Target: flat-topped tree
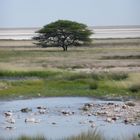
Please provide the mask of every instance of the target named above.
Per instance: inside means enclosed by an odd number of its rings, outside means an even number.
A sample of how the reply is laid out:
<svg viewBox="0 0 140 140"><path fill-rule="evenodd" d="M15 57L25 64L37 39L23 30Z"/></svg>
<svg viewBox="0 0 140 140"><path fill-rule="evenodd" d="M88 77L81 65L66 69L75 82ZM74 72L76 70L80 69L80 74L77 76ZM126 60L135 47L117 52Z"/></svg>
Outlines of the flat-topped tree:
<svg viewBox="0 0 140 140"><path fill-rule="evenodd" d="M67 48L70 46L77 46L87 44L89 44L91 41L90 37L92 33L92 31L88 29L88 27L84 24L79 23L67 20L58 20L58 21L50 23L51 24L46 25L41 29L38 32L37 30L38 36L37 36L32 39L39 41L36 44L42 47L62 47L64 51L67 51Z"/></svg>

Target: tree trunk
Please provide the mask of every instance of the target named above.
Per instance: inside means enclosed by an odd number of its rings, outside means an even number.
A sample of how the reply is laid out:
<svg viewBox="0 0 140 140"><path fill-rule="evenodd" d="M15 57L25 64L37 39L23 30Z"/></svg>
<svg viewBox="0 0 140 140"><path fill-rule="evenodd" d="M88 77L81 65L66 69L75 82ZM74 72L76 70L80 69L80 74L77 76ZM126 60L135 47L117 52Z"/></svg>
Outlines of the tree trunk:
<svg viewBox="0 0 140 140"><path fill-rule="evenodd" d="M67 51L67 46L65 46L65 51Z"/></svg>
<svg viewBox="0 0 140 140"><path fill-rule="evenodd" d="M63 51L67 51L67 46L63 46L62 45Z"/></svg>
<svg viewBox="0 0 140 140"><path fill-rule="evenodd" d="M65 51L66 51L64 46L63 48L62 46L64 52Z"/></svg>

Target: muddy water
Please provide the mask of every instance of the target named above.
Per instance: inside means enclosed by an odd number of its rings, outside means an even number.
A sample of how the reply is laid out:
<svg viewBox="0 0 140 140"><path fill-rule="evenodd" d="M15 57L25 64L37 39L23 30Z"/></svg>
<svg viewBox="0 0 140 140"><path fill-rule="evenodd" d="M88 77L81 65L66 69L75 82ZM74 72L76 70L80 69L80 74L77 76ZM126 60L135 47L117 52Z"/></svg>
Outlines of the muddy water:
<svg viewBox="0 0 140 140"><path fill-rule="evenodd" d="M94 115L88 116L89 115L83 113L80 109L83 105L83 104L88 103L101 104L111 102L111 101L104 101L91 98L81 97L54 97L52 98L46 98L32 99L24 100L4 101L0 101L0 137L5 139L19 137L19 136L24 134L30 136L38 135L42 135L48 138L55 139L60 139L63 137L80 134L81 132L85 132L89 130L93 130L96 129L102 133L103 135L109 139L116 137L128 136L128 137L134 134L138 134L140 131L140 126L138 123L137 125L127 124L127 125L120 121L116 121L115 123L110 123L106 122L104 117L100 116L98 116L98 117ZM8 111L12 111L13 115L14 120L15 118L15 123L13 124L6 122L6 118L3 113ZM38 109L36 108L39 106L46 106L48 111L44 114L42 114L38 113ZM39 121L37 122L39 123L30 123L32 122L25 123L25 118L34 118ZM33 112L23 113L19 110L26 107L31 108ZM62 114L62 111L71 111L75 113L71 115L66 115ZM92 120L96 126L92 128L90 123L88 122ZM116 101L112 101L114 103L120 104L123 102ZM6 127L12 127L12 129L10 130L6 129Z"/></svg>

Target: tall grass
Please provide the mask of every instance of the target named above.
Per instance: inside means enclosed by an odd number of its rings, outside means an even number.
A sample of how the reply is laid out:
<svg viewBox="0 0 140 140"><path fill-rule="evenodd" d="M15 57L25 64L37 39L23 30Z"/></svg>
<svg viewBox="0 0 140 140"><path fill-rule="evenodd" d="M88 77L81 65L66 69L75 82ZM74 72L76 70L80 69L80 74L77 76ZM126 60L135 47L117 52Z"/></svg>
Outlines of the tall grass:
<svg viewBox="0 0 140 140"><path fill-rule="evenodd" d="M75 81L73 80L85 79L89 78L89 74L81 72L82 73L79 73L75 74L75 73L67 76L66 79L68 80Z"/></svg>
<svg viewBox="0 0 140 140"><path fill-rule="evenodd" d="M73 136L66 138L62 139L65 140L105 140L105 138L100 134L95 131L89 131L85 133L84 132L80 134L77 136Z"/></svg>
<svg viewBox="0 0 140 140"><path fill-rule="evenodd" d="M59 73L60 72L50 71L0 71L0 77L38 77L45 78L51 76L53 76Z"/></svg>
<svg viewBox="0 0 140 140"><path fill-rule="evenodd" d="M116 80L123 80L128 78L128 74L126 73L109 73L111 74L107 74L107 79Z"/></svg>
<svg viewBox="0 0 140 140"><path fill-rule="evenodd" d="M128 78L128 73L120 72L116 73L82 73L74 74L69 77L68 76L68 80L74 80L81 79L90 78L94 80L103 80L107 79L114 80L123 80Z"/></svg>
<svg viewBox="0 0 140 140"><path fill-rule="evenodd" d="M137 85L138 81L139 80L134 80L139 77L140 77L137 73L137 76L128 74L129 73L111 73L107 72L101 73L78 73L62 71L0 71L0 97L7 98L22 96L26 97L36 97L38 94L42 96L99 96L111 96L115 97L120 96L133 96L137 97L140 96L139 91L140 93L139 86L135 86L135 87L132 85ZM131 94L135 92L137 94ZM14 79L16 80L12 80L12 78Z"/></svg>
<svg viewBox="0 0 140 140"><path fill-rule="evenodd" d="M73 73L75 74L70 73L70 72L66 74L67 73L55 71L0 71L0 77L16 77L20 78L29 77L35 77L42 78L53 77L58 76L60 78L71 81L77 80L88 79L93 79L94 81L97 80L123 80L128 78L128 74L126 73L99 73L101 74L95 73L89 73L91 74L85 73Z"/></svg>
<svg viewBox="0 0 140 140"><path fill-rule="evenodd" d="M38 136L32 137L26 136L22 136L16 139L19 140L46 140L48 139L43 136Z"/></svg>
<svg viewBox="0 0 140 140"><path fill-rule="evenodd" d="M111 139L106 138L100 133L95 130L93 131L89 130L88 132L83 132L80 134L76 136L72 136L59 139L54 139L57 140L121 140L116 137L112 139L110 138ZM32 136L34 137L24 135L22 136L21 136L17 138L11 139L13 138L9 139L6 139L0 138L0 140L52 140L50 139L49 139L43 136ZM124 136L120 139L123 140L140 140L139 133L138 135L134 135L131 137Z"/></svg>
<svg viewBox="0 0 140 140"><path fill-rule="evenodd" d="M108 80L106 79L111 80L123 80L128 78L128 73L120 72L118 73L102 73L96 74L98 73L92 73L91 76L94 80Z"/></svg>

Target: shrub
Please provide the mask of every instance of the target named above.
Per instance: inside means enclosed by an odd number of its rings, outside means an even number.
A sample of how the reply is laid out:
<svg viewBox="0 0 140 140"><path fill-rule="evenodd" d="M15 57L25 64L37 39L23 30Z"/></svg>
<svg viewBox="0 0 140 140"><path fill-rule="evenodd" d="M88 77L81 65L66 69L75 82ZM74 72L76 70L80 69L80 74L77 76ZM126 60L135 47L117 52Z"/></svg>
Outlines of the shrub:
<svg viewBox="0 0 140 140"><path fill-rule="evenodd" d="M123 80L128 78L128 74L126 73L112 73L107 75L109 79L116 80Z"/></svg>
<svg viewBox="0 0 140 140"><path fill-rule="evenodd" d="M91 75L92 79L97 80L102 80L106 79L115 80L124 80L124 79L128 78L128 74L126 73L104 73L100 74L92 73Z"/></svg>
<svg viewBox="0 0 140 140"><path fill-rule="evenodd" d="M97 82L93 81L95 82L91 82L89 85L89 88L93 90L97 89L98 87L98 86Z"/></svg>
<svg viewBox="0 0 140 140"><path fill-rule="evenodd" d="M135 84L137 85L132 85L129 89L131 92L136 93L134 92L139 92L140 90L140 84Z"/></svg>
<svg viewBox="0 0 140 140"><path fill-rule="evenodd" d="M95 80L99 80L103 78L103 75L102 74L92 73L91 76L91 78Z"/></svg>

